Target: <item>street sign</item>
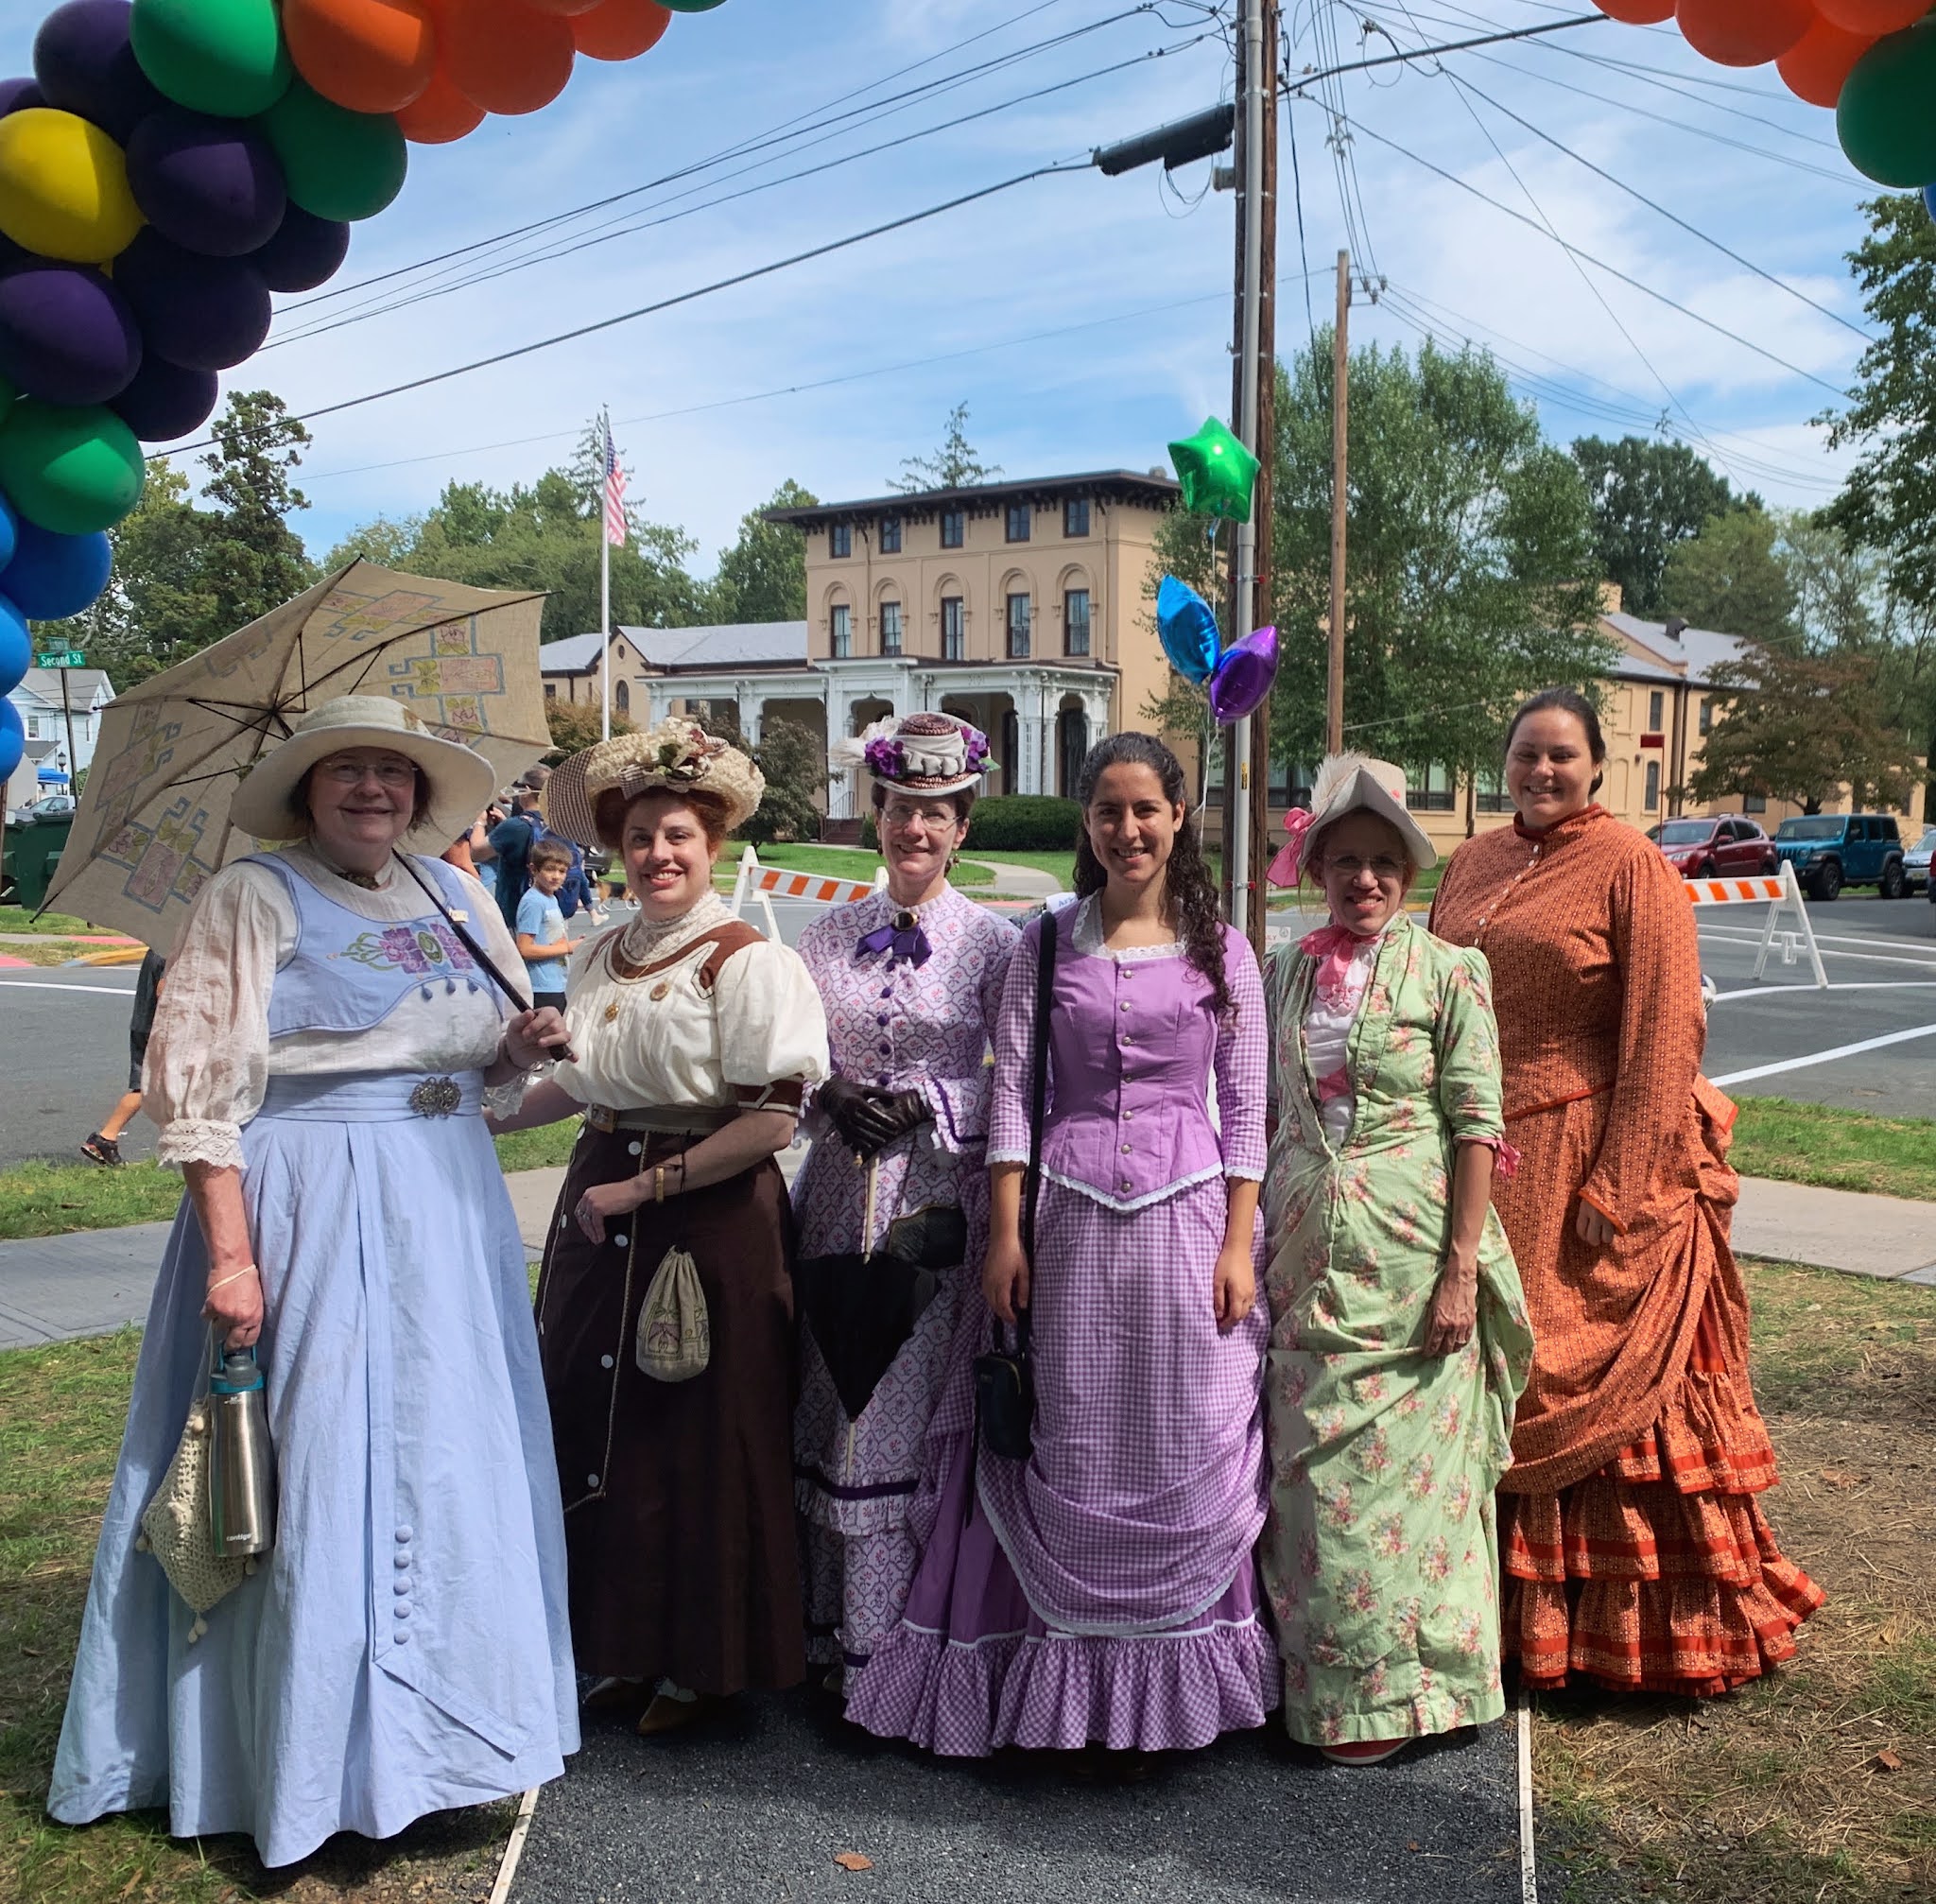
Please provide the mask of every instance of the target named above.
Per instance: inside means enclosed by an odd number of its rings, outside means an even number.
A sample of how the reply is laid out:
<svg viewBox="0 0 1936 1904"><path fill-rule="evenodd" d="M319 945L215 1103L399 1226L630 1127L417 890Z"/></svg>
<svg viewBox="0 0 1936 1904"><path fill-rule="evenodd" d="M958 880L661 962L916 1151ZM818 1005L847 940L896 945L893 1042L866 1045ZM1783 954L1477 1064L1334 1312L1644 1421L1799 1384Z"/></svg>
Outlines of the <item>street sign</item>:
<svg viewBox="0 0 1936 1904"><path fill-rule="evenodd" d="M78 668L85 665L84 652L78 650L53 650L35 656L35 666L43 668Z"/></svg>

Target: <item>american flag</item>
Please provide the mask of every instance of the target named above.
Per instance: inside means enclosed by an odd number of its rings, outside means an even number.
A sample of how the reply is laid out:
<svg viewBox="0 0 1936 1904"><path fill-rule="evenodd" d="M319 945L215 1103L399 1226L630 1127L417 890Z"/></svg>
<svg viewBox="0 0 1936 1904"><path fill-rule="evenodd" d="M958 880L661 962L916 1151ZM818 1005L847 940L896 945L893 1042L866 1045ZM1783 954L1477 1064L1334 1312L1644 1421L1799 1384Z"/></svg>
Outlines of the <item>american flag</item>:
<svg viewBox="0 0 1936 1904"><path fill-rule="evenodd" d="M605 435L604 530L606 543L617 546L625 545L628 538L624 500L626 489L626 476L618 460L608 423Z"/></svg>

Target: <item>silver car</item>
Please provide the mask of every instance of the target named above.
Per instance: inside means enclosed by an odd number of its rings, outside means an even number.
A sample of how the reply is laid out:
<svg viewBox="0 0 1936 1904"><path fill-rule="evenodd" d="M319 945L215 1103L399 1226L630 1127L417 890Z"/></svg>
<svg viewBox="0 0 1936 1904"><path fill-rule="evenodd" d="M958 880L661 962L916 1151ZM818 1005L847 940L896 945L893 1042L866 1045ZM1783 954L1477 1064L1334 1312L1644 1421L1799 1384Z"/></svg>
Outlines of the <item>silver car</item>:
<svg viewBox="0 0 1936 1904"><path fill-rule="evenodd" d="M1936 857L1936 826L1927 828L1905 855L1903 862L1904 886L1906 892L1929 888L1932 859Z"/></svg>

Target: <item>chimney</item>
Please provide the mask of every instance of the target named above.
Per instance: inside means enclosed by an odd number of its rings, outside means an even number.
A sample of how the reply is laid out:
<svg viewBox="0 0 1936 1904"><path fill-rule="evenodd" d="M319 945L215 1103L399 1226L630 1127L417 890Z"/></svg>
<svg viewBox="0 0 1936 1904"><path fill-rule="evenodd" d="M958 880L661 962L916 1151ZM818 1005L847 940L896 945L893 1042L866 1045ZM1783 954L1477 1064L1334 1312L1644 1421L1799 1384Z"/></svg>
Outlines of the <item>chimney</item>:
<svg viewBox="0 0 1936 1904"><path fill-rule="evenodd" d="M1685 619L1677 615L1670 615L1665 623L1663 632L1668 639L1678 641L1689 626Z"/></svg>

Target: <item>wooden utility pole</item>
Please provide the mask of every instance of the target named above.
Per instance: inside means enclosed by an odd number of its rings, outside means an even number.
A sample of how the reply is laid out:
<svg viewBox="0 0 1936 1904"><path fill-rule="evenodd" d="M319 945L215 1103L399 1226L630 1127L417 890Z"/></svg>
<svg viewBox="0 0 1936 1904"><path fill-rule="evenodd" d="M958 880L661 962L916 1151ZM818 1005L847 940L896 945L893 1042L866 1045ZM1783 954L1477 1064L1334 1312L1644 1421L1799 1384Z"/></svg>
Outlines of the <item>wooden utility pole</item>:
<svg viewBox="0 0 1936 1904"><path fill-rule="evenodd" d="M1275 318L1279 9L1278 0L1262 0L1262 39L1266 50L1260 188L1263 204L1258 278L1259 295L1255 440L1249 444L1260 462L1253 501L1253 577L1250 626L1274 622L1272 552L1275 427ZM1267 869L1271 853L1269 808L1271 750L1271 701L1269 697L1250 718L1250 784L1249 877L1253 902L1246 918L1250 941L1261 961L1266 948Z"/></svg>
<svg viewBox="0 0 1936 1904"><path fill-rule="evenodd" d="M1336 318L1334 332L1333 435L1333 472L1326 719L1326 752L1336 753L1343 751L1343 704L1346 614L1345 604L1349 390L1348 386L1348 327L1351 300L1351 263L1348 250L1338 252Z"/></svg>

